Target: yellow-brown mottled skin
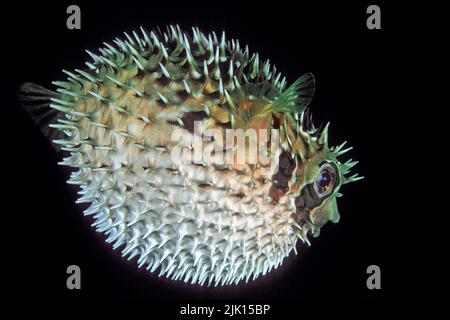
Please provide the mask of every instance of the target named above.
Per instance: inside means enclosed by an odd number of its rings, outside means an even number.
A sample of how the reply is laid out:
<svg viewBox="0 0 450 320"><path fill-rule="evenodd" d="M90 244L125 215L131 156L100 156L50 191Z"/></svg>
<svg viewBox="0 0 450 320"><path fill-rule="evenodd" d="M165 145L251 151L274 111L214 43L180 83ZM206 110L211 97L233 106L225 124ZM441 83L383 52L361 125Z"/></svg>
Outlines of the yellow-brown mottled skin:
<svg viewBox="0 0 450 320"><path fill-rule="evenodd" d="M213 33L206 35L194 28L191 36L176 27L169 26L166 33L142 31L142 35L126 35L127 40L114 39L115 46L105 44L98 55L89 52L93 60L86 70L65 71L69 76L68 81L55 83L59 88L56 92L25 85L22 91L28 96L39 94L49 95L56 116L51 126L66 136L53 142L71 154L60 163L77 169L71 176L69 183L81 185L79 202L91 203L85 214L94 215L96 230L107 235L107 242L114 243L113 248L122 247L123 256L138 257L138 264L167 277L198 283L231 284L263 274L280 265L282 261L295 248L298 239L308 243L308 232L316 235L327 221L337 222L339 218L336 202L340 185L358 179L343 177L355 162L340 163L336 158L346 150L330 149L327 142L327 130L320 131L311 126L306 109L314 91L314 79L311 74L305 75L286 89L286 82L268 62L261 62L257 53L250 57L248 47L242 50L237 40L226 41L224 33L220 39ZM185 150L190 150L196 133L193 129L195 120L202 120L201 131L209 128L228 129L279 129L281 150L271 150L270 157L281 167L267 176L268 165L236 164L225 166L212 163L195 164L173 163L171 153L177 145L171 138L175 130L185 129ZM323 170L323 163L327 163L334 185L323 187L332 192L321 198L314 194L316 180ZM214 142L203 141L204 148Z"/></svg>

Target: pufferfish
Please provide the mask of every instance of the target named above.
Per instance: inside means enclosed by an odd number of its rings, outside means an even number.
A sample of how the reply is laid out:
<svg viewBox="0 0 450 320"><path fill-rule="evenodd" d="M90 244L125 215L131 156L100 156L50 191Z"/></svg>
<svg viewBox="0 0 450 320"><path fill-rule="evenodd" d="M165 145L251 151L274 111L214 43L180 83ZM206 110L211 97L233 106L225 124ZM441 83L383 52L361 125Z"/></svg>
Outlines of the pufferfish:
<svg viewBox="0 0 450 320"><path fill-rule="evenodd" d="M72 168L68 183L80 186L77 203L87 203L84 215L92 215L94 230L105 235L106 241L139 266L169 278L201 285L228 285L256 279L281 265L284 259L302 245L310 245L309 237L319 235L321 227L329 221L336 223L340 220L336 200L342 185L362 178L357 175L345 176L357 161L342 162L337 158L352 148L344 148L344 144L334 147L328 146L328 125L317 128L313 125L308 106L314 94L315 80L310 72L288 86L286 80L268 60L262 60L258 53L250 54L248 46L243 49L238 40L226 39L224 31L219 37L215 32L205 34L195 27L190 34L175 26L168 26L164 33L159 29L149 32L141 28L103 45L96 53L86 50L92 59L85 68L65 72L67 80L53 82L54 90L30 83L21 86L19 94L22 104L64 158L59 164ZM185 151L192 151L196 136L211 128L221 132L236 129L278 130L278 150L268 148L267 155L276 165L269 167L267 163L227 163L174 161L173 152L181 143L172 139L174 132L182 129L184 139L181 148ZM205 146L213 143L201 138L201 144Z"/></svg>

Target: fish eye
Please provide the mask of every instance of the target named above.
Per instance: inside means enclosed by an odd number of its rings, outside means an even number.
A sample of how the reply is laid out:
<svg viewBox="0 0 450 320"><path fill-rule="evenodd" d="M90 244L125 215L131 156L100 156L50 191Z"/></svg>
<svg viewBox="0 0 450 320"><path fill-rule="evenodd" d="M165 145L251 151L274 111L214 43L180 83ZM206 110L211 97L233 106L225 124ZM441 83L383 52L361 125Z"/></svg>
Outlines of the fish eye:
<svg viewBox="0 0 450 320"><path fill-rule="evenodd" d="M317 194L320 199L328 195L333 191L336 181L336 171L335 167L328 163L322 164L316 177L314 183L314 187Z"/></svg>

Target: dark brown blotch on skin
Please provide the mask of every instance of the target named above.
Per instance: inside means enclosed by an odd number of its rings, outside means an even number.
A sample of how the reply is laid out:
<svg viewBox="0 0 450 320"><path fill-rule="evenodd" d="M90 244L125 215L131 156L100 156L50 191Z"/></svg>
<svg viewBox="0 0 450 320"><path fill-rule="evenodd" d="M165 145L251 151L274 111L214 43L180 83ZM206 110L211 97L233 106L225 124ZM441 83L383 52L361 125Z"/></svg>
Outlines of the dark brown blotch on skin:
<svg viewBox="0 0 450 320"><path fill-rule="evenodd" d="M284 151L280 154L279 161L279 168L276 174L272 178L273 184L269 192L269 196L275 201L278 201L289 189L288 183L291 178L296 165L295 161L288 152Z"/></svg>
<svg viewBox="0 0 450 320"><path fill-rule="evenodd" d="M183 118L182 119L184 126L185 129L192 133L194 132L194 128L195 121L201 121L207 118L209 118L208 117L207 113L203 111L198 111L200 112L189 112L185 113Z"/></svg>

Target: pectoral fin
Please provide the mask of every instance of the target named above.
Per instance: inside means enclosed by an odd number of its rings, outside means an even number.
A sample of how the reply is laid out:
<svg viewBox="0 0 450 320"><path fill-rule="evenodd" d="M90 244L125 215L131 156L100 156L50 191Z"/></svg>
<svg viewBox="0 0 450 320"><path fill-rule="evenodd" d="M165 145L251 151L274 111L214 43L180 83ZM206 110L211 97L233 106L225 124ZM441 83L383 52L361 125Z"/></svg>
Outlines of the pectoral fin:
<svg viewBox="0 0 450 320"><path fill-rule="evenodd" d="M279 96L276 99L272 104L270 108L272 112L302 113L305 109L310 103L314 95L315 87L315 81L314 77L312 73L307 73L298 79L285 91Z"/></svg>

